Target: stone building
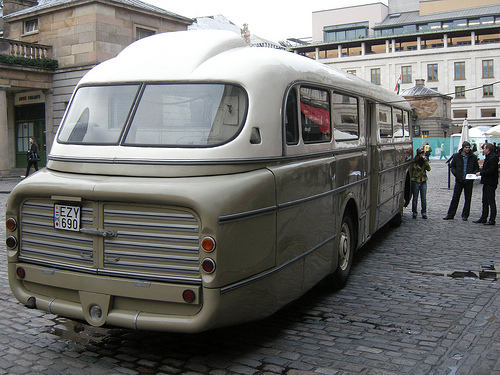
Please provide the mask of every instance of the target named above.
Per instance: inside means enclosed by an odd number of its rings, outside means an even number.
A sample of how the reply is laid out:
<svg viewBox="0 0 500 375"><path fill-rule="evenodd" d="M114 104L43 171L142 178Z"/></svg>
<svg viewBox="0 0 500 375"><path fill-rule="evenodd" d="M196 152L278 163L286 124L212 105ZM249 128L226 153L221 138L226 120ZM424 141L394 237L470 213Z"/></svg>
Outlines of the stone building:
<svg viewBox="0 0 500 375"><path fill-rule="evenodd" d="M3 0L3 36L0 40L0 175L9 174L15 168L24 168L26 164L26 153L29 143L29 137L34 136L38 141L43 166L45 157L71 96L72 91L79 79L94 66L117 55L122 49L136 40L157 33L186 30L193 20L137 0L38 0Z"/></svg>
<svg viewBox="0 0 500 375"><path fill-rule="evenodd" d="M413 123L416 130L414 136L431 137L449 137L452 133L451 104L452 97L445 95L426 87L424 79L417 79L415 86L404 90L400 93L409 103L413 112Z"/></svg>
<svg viewBox="0 0 500 375"><path fill-rule="evenodd" d="M400 77L402 89L413 87L415 78L425 78L428 87L452 97L451 110L454 132L459 130L465 117L471 126L491 126L499 123L500 93L498 82L500 75L500 4L498 0L477 0L472 2L465 0L388 0L388 5L379 3L313 12L313 42L306 44L298 44L291 47L293 51L355 75L368 81L392 90Z"/></svg>

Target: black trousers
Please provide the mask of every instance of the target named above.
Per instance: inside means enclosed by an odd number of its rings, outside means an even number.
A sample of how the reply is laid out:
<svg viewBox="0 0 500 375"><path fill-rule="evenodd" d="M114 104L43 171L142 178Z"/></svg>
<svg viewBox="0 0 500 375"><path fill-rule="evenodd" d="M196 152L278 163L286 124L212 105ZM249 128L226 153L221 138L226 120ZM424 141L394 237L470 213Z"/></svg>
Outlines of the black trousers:
<svg viewBox="0 0 500 375"><path fill-rule="evenodd" d="M482 207L482 214L480 220L488 220L488 213L491 215L489 220L495 222L497 214L497 209L495 199L495 191L497 186L483 184Z"/></svg>
<svg viewBox="0 0 500 375"><path fill-rule="evenodd" d="M465 200L462 212L462 217L468 218L470 213L471 200L472 196L473 188L473 181L468 181L466 182L456 182L454 188L453 196L448 211L447 216L454 217L456 213L459 203L462 192L463 190L464 194Z"/></svg>
<svg viewBox="0 0 500 375"><path fill-rule="evenodd" d="M38 171L38 162L36 161L30 161L32 160L28 161L28 165L27 167L25 176L27 177L29 175L32 164L33 165L35 169L35 171Z"/></svg>

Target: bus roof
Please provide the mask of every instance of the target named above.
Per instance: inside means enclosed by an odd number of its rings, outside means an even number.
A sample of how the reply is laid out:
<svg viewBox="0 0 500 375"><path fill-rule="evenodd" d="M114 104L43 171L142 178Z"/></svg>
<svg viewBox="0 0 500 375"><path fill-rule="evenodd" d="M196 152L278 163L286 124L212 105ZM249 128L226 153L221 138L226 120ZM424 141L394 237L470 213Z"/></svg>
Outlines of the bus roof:
<svg viewBox="0 0 500 375"><path fill-rule="evenodd" d="M142 39L125 48L118 56L100 64L83 77L78 85L136 82L183 82L187 81L200 82L231 82L240 84L245 87L253 82L272 84L277 87L287 86L292 82L309 78L311 82L321 83L383 102L396 104L406 103L401 97L377 85L372 84L352 75L322 64L314 60L289 52L277 49L253 47L248 46L239 35L229 31L211 30L197 30L163 33Z"/></svg>

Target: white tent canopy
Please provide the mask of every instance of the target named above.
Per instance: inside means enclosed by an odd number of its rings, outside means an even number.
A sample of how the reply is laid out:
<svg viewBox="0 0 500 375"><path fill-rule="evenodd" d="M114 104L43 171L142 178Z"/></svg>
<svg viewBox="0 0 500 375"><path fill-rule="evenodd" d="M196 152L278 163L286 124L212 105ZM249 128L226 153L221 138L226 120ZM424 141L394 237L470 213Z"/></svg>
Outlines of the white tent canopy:
<svg viewBox="0 0 500 375"><path fill-rule="evenodd" d="M500 137L500 125L496 125L485 132L485 134L491 136L496 137Z"/></svg>

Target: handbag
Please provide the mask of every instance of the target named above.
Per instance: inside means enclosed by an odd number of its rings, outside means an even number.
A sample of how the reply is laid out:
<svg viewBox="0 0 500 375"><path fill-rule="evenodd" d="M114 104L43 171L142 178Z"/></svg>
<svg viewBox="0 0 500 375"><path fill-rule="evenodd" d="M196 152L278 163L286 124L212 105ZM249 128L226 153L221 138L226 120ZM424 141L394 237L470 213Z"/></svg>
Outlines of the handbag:
<svg viewBox="0 0 500 375"><path fill-rule="evenodd" d="M39 153L33 152L35 153L30 153L28 159L30 161L32 161L37 162L41 160L38 154Z"/></svg>

